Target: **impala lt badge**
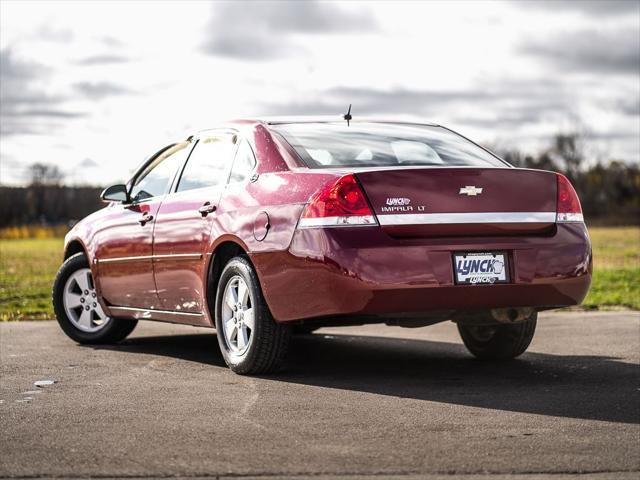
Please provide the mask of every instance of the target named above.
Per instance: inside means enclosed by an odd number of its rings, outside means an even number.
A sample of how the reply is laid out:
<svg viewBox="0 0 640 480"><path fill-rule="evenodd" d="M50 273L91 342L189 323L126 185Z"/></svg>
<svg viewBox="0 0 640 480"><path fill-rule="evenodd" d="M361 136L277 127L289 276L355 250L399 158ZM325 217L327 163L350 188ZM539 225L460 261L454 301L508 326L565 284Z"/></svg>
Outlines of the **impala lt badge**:
<svg viewBox="0 0 640 480"><path fill-rule="evenodd" d="M468 196L476 196L482 193L483 189L484 188L478 188L474 186L467 186L460 188L459 193L460 194L465 194Z"/></svg>

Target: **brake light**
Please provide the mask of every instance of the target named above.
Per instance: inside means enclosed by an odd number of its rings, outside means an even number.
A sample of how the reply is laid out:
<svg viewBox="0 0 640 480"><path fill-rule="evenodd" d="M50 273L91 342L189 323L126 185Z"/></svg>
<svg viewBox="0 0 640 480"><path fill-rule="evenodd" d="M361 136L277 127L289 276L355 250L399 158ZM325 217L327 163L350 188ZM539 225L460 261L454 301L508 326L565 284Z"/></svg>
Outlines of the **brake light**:
<svg viewBox="0 0 640 480"><path fill-rule="evenodd" d="M362 226L378 224L365 195L353 174L349 174L340 178L334 182L329 183L315 194L305 208L299 222L299 227L349 226Z"/></svg>
<svg viewBox="0 0 640 480"><path fill-rule="evenodd" d="M557 174L557 211L556 222L582 222L584 221L580 202L577 193L567 178L561 174Z"/></svg>

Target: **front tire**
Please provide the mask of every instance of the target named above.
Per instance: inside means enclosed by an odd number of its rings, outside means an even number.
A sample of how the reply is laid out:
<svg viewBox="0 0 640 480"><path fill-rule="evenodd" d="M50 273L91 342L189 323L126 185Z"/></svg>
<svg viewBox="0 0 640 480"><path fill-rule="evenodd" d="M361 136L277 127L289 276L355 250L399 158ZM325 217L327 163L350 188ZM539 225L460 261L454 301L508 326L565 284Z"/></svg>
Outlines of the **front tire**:
<svg viewBox="0 0 640 480"><path fill-rule="evenodd" d="M537 315L535 311L528 319L522 322L511 324L489 325L472 325L458 324L458 330L465 346L475 357L485 360L505 360L514 358L524 353L530 344L534 335L537 322Z"/></svg>
<svg viewBox="0 0 640 480"><path fill-rule="evenodd" d="M231 370L239 374L260 374L273 372L279 368L285 355L290 340L291 330L289 326L276 323L273 318L264 300L256 274L250 262L244 257L234 257L226 265L221 275L216 296L215 319L218 342L225 361Z"/></svg>
<svg viewBox="0 0 640 480"><path fill-rule="evenodd" d="M54 282L52 297L54 311L58 322L65 334L78 343L87 344L101 344L116 343L122 340L131 333L137 324L137 320L120 319L107 316L97 299L97 293L87 258L84 253L78 253L67 259L60 268Z"/></svg>

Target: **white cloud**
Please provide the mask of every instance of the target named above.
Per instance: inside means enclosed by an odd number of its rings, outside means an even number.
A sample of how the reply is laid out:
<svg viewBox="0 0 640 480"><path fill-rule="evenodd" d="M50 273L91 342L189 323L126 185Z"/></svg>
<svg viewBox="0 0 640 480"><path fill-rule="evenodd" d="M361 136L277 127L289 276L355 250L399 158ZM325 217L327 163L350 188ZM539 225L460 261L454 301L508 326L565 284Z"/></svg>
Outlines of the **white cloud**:
<svg viewBox="0 0 640 480"><path fill-rule="evenodd" d="M124 178L147 154L195 129L209 127L219 120L263 114L339 114L352 102L354 115L422 118L452 126L477 141L501 144L533 151L544 146L557 130L581 128L590 136L590 150L604 156L640 162L640 73L634 67L640 48L632 43L640 26L639 16L622 2L607 8L605 2L559 3L554 9L515 2L327 2L303 4L288 2L7 2L2 5L0 48L2 52L0 182L19 183L28 164L37 161L56 163L72 181L103 185Z"/></svg>

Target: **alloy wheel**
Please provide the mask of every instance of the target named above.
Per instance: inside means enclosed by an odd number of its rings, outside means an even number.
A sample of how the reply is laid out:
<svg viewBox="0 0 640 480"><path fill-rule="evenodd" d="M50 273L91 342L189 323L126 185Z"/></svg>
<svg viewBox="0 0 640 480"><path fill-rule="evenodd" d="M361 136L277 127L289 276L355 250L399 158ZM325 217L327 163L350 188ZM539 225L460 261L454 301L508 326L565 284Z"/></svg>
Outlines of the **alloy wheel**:
<svg viewBox="0 0 640 480"><path fill-rule="evenodd" d="M249 347L252 339L255 322L254 311L248 286L243 278L236 275L229 280L225 289L222 304L222 312L223 332L226 343L231 352L237 355L241 355L245 353Z"/></svg>
<svg viewBox="0 0 640 480"><path fill-rule="evenodd" d="M63 305L69 321L78 329L84 332L93 333L102 329L109 323L110 319L103 310L98 300L96 291L90 268L82 268L70 275L65 284L63 295Z"/></svg>

